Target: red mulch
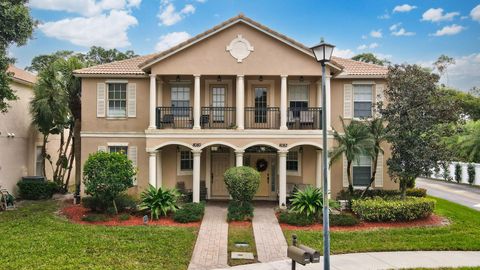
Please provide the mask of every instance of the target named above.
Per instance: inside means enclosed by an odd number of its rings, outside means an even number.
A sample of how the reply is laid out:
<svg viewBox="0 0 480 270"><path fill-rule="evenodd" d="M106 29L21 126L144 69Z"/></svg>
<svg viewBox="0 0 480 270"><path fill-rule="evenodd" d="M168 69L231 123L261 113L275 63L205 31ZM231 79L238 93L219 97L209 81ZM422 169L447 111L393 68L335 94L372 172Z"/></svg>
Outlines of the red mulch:
<svg viewBox="0 0 480 270"><path fill-rule="evenodd" d="M331 231L350 231L369 230L391 228L398 228L419 227L436 226L440 226L448 224L448 220L436 215L432 215L426 218L418 220L403 222L361 222L357 225L353 226L331 226ZM322 224L315 224L308 226L297 226L285 224L279 224L283 229L292 230L322 230L323 227Z"/></svg>
<svg viewBox="0 0 480 270"><path fill-rule="evenodd" d="M252 222L250 221L232 221L228 223L230 224L228 225L235 227L248 227L252 226Z"/></svg>
<svg viewBox="0 0 480 270"><path fill-rule="evenodd" d="M109 220L105 221L91 222L83 221L82 217L92 213L89 209L87 209L80 205L70 205L63 208L61 212L71 221L75 223L82 224L104 225L107 226L133 226L144 225L143 221L143 217L139 216L131 215L129 220L120 220L119 215L113 216L108 216ZM187 227L199 227L201 222L181 223L176 222L170 217L162 217L158 220L149 220L147 225L164 226Z"/></svg>

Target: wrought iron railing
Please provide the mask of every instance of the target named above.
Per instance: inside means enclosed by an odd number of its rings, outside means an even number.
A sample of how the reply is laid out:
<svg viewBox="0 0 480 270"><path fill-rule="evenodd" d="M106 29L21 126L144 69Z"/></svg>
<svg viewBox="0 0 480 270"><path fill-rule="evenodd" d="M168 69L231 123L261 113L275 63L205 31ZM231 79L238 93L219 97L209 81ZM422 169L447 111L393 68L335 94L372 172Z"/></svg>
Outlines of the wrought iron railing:
<svg viewBox="0 0 480 270"><path fill-rule="evenodd" d="M193 127L193 118L192 107L156 107L156 125L158 129L171 128L184 129L188 129Z"/></svg>
<svg viewBox="0 0 480 270"><path fill-rule="evenodd" d="M287 113L287 127L290 129L322 129L322 108L316 107L301 108L297 107L289 107Z"/></svg>
<svg viewBox="0 0 480 270"><path fill-rule="evenodd" d="M278 107L269 107L265 108L251 107L245 107L245 128L250 129L278 129L280 126L280 111Z"/></svg>
<svg viewBox="0 0 480 270"><path fill-rule="evenodd" d="M232 129L236 128L236 107L202 107L201 111L200 124L203 129Z"/></svg>

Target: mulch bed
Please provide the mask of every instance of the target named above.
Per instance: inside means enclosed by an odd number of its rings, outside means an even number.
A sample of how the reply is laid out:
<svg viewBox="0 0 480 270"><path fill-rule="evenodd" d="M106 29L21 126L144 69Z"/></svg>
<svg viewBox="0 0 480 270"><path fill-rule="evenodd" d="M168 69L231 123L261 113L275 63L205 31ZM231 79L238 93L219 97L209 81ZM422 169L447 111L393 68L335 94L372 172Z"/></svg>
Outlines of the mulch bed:
<svg viewBox="0 0 480 270"><path fill-rule="evenodd" d="M229 225L233 227L248 227L252 226L252 222L250 221L232 221L228 223L230 224Z"/></svg>
<svg viewBox="0 0 480 270"><path fill-rule="evenodd" d="M75 223L82 224L98 225L113 226L135 226L144 225L142 216L131 215L129 220L120 220L118 215L112 216L108 215L109 220L105 221L99 221L93 222L83 221L82 218L90 214L96 214L80 205L70 205L65 207L60 212L67 217L71 221ZM199 227L202 221L187 223L180 223L176 222L170 217L162 217L158 220L149 220L147 225L162 226L187 227Z"/></svg>
<svg viewBox="0 0 480 270"><path fill-rule="evenodd" d="M441 226L448 225L449 221L443 217L435 215L432 215L426 218L418 220L402 222L361 222L357 225L353 226L331 226L331 231L352 231L371 230L378 229L399 228L420 227ZM315 224L307 226L297 226L281 223L280 225L282 229L291 230L322 230L323 227L322 224Z"/></svg>

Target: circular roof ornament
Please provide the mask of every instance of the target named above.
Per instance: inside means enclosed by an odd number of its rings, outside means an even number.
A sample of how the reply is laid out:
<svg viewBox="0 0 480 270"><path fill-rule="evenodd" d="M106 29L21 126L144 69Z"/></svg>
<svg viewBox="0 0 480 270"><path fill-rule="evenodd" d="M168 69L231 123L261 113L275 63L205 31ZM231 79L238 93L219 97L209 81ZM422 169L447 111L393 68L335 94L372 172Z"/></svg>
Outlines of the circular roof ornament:
<svg viewBox="0 0 480 270"><path fill-rule="evenodd" d="M227 45L226 50L230 52L231 56L238 60L236 62L240 63L246 58L248 57L251 51L254 51L254 47L249 43L249 41L244 38L239 33L236 38L232 40L228 46Z"/></svg>

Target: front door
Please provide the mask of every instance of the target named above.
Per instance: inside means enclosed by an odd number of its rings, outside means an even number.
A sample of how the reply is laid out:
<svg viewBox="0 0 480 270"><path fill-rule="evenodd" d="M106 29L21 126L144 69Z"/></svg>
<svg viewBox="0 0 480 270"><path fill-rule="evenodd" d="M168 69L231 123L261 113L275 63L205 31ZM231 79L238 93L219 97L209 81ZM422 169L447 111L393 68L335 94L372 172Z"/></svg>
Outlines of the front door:
<svg viewBox="0 0 480 270"><path fill-rule="evenodd" d="M211 196L225 197L229 195L224 181L224 174L227 169L231 167L231 158L230 153L218 153L212 152L211 157L211 171L212 173L211 178Z"/></svg>
<svg viewBox="0 0 480 270"><path fill-rule="evenodd" d="M269 185L272 178L271 174L269 173L271 172L272 160L271 156L262 154L260 155L252 155L251 162L251 167L252 167L258 171L259 171L260 175L260 182L259 187L255 196L262 197L268 197L270 194L269 189Z"/></svg>

